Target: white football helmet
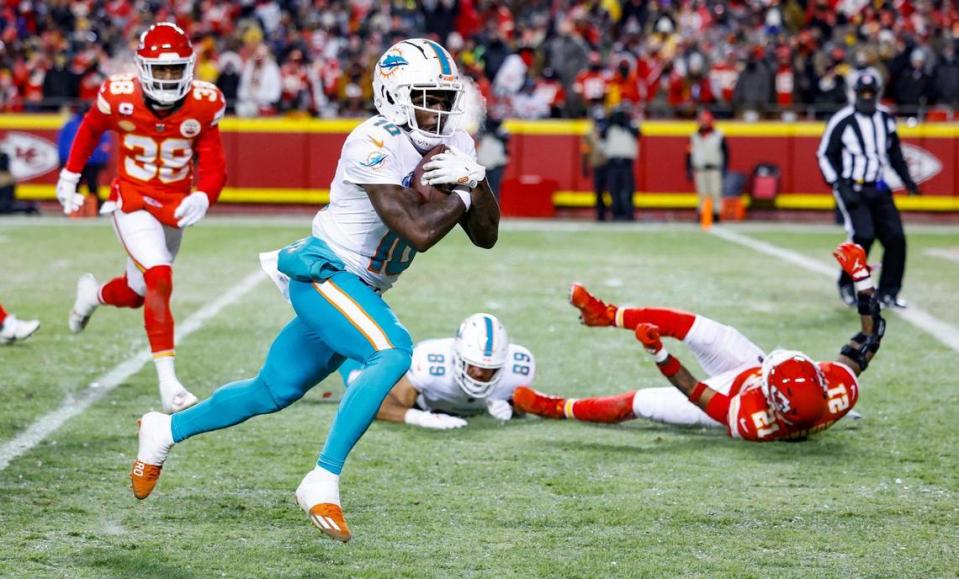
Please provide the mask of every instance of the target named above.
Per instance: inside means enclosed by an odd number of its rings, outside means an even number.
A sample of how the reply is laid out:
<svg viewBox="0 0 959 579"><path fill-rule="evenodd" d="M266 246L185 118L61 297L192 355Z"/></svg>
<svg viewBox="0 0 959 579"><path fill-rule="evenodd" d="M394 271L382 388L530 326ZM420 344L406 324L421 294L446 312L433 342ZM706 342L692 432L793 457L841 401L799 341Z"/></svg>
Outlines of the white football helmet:
<svg viewBox="0 0 959 579"><path fill-rule="evenodd" d="M477 398L488 397L502 376L501 370L506 365L509 348L509 339L504 326L494 315L482 313L477 313L466 318L461 324L454 340L453 353L453 372L455 381L467 395ZM469 366L496 370L489 381L483 382L468 375Z"/></svg>
<svg viewBox="0 0 959 579"><path fill-rule="evenodd" d="M415 145L422 150L428 150L442 143L455 129L452 119L463 113L463 85L455 61L447 50L435 42L425 39L410 39L396 43L383 54L375 66L373 81L374 104L379 114L391 122L405 129ZM450 95L448 110L427 107L427 92L448 91ZM435 127L419 128L415 114L416 109L438 115Z"/></svg>
<svg viewBox="0 0 959 579"><path fill-rule="evenodd" d="M141 35L135 57L143 92L150 98L162 105L172 105L186 96L192 86L196 56L189 38L184 31L173 23L162 22L153 25ZM157 75L156 67L171 67L181 67L180 78L162 78Z"/></svg>

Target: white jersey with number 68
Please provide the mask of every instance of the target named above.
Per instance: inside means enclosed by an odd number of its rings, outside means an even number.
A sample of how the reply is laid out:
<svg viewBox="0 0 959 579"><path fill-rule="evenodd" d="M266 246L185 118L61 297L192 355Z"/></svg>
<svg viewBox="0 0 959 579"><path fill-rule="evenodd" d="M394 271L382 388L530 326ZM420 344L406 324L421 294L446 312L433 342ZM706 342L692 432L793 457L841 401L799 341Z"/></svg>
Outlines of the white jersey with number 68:
<svg viewBox="0 0 959 579"><path fill-rule="evenodd" d="M343 262L348 270L379 290L387 290L414 259L416 251L384 224L375 210L363 185L376 184L391 184L410 187L412 175L423 156L414 146L404 131L381 116L374 116L354 129L344 143L330 190L330 204L317 213L313 223L313 235L325 241ZM443 141L475 158L475 146L471 137L463 130L456 130Z"/></svg>
<svg viewBox="0 0 959 579"><path fill-rule="evenodd" d="M507 362L501 372L501 378L488 398L474 398L465 393L456 382L453 373L453 350L454 338L424 340L415 346L412 363L406 376L418 393L416 405L423 410L441 412L465 416L486 413L486 400L509 400L517 386L531 384L535 375L535 361L530 351L522 346L510 343Z"/></svg>

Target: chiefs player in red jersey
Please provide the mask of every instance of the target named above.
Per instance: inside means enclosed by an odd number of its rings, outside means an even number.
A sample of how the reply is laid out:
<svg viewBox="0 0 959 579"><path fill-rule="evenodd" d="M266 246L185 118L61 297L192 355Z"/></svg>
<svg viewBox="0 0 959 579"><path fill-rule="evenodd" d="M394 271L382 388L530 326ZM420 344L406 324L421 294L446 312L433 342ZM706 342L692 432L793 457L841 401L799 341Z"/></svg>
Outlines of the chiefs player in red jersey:
<svg viewBox="0 0 959 579"><path fill-rule="evenodd" d="M596 299L582 285L572 285L570 302L580 310L583 322L589 326L615 326L631 330L655 360L661 372L675 388L646 389L609 397L568 399L546 395L523 386L514 391L513 404L525 412L551 418L568 418L591 422L613 423L638 418L683 425L726 426L729 436L752 441L797 440L827 428L849 413L859 398L858 377L878 350L886 325L880 313L862 247L846 241L833 252L845 271L856 280L861 329L843 348L836 362L816 362L798 351L777 350L768 355L733 328L695 314L664 308L619 308ZM681 340L690 348L709 378L700 382L663 346L661 335Z"/></svg>
<svg viewBox="0 0 959 579"><path fill-rule="evenodd" d="M102 85L95 103L79 127L71 152L57 184L57 196L67 214L77 210L83 202L75 190L82 169L105 130L117 132L119 153L117 175L111 186L110 208L116 234L128 256L125 274L99 285L90 273L79 278L76 301L69 317L70 330L76 333L82 331L99 304L125 308L144 308L145 328L156 366L162 405L166 412L175 412L196 403L196 399L177 379L174 364L174 320L169 307L172 290L172 263L179 249L183 229L198 222L218 197L226 180L224 155L218 125L225 111L225 100L217 86L193 79L195 56L190 40L180 28L170 23L158 23L142 34L135 57L139 74L111 76Z"/></svg>

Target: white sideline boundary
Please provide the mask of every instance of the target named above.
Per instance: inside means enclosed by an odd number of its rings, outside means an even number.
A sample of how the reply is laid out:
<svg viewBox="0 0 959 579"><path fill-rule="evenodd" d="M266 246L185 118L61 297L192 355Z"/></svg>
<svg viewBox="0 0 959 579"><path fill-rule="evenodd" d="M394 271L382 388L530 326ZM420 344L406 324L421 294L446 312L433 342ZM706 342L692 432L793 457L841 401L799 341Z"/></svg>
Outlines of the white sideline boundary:
<svg viewBox="0 0 959 579"><path fill-rule="evenodd" d="M829 277L837 277L839 267L832 267L822 262L784 248L746 236L721 226L717 226L709 230L712 234L722 239L789 262L809 271L822 274ZM954 351L959 353L959 329L938 319L932 315L914 304L910 304L907 309L894 309L884 311L891 311L906 321L935 338L941 343Z"/></svg>
<svg viewBox="0 0 959 579"><path fill-rule="evenodd" d="M77 395L64 401L59 408L44 415L36 420L26 429L0 447L0 471L5 470L13 460L30 451L69 420L85 412L88 408L111 392L128 378L141 370L153 358L149 350L143 350L94 380L87 388ZM208 303L176 327L176 342L180 342L193 333L201 329L225 308L239 300L267 277L261 270L257 269L215 300Z"/></svg>

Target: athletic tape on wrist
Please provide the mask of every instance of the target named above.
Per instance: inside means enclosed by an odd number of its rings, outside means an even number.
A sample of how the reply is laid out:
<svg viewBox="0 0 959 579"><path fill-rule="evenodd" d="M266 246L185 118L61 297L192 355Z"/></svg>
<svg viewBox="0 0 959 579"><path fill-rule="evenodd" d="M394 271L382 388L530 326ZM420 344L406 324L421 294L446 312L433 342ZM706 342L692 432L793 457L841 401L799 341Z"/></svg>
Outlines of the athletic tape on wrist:
<svg viewBox="0 0 959 579"><path fill-rule="evenodd" d="M867 277L854 281L854 287L857 292L861 292L869 290L874 288L871 276L867 276Z"/></svg>
<svg viewBox="0 0 959 579"><path fill-rule="evenodd" d="M666 361L669 354L665 347L663 347L654 353L653 352L654 359L657 364L662 364Z"/></svg>
<svg viewBox="0 0 959 579"><path fill-rule="evenodd" d="M681 365L677 358L676 358L668 354L666 360L662 363L658 363L658 367L660 371L665 377L670 378L679 372Z"/></svg>
<svg viewBox="0 0 959 579"><path fill-rule="evenodd" d="M471 195L469 191L459 187L458 187L453 190L453 193L457 194L465 205L466 211L469 211L471 204Z"/></svg>
<svg viewBox="0 0 959 579"><path fill-rule="evenodd" d="M689 400L694 403L698 403L699 400L707 387L705 383L701 382L698 382L688 397Z"/></svg>

